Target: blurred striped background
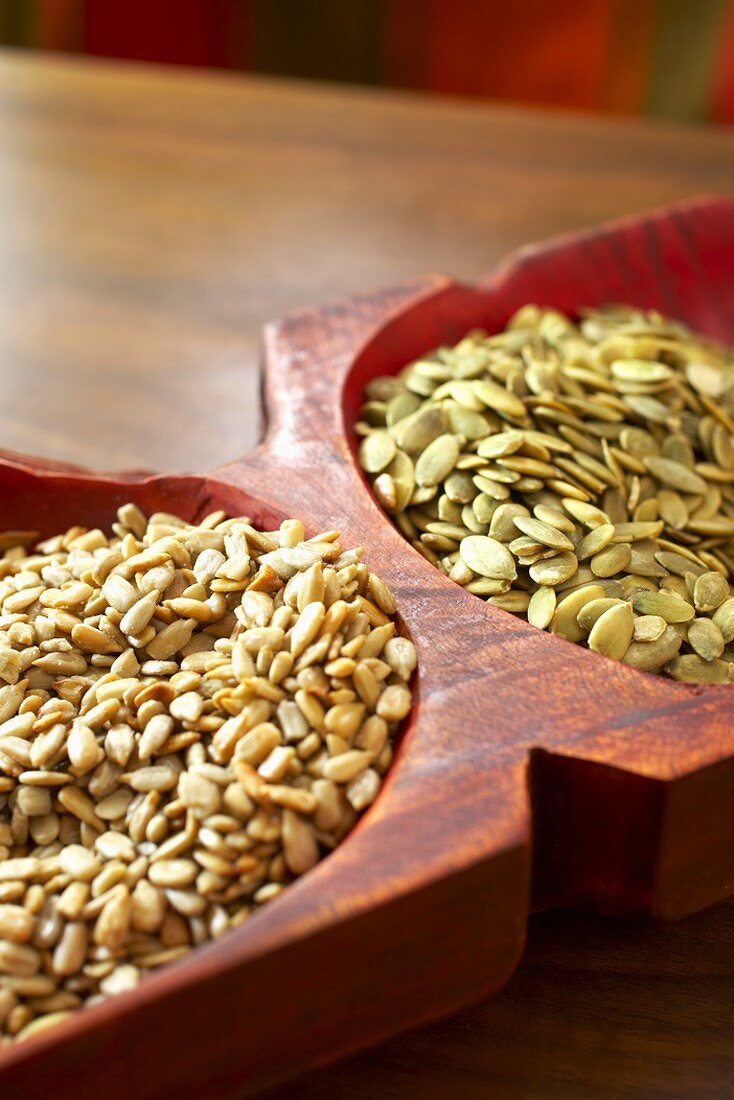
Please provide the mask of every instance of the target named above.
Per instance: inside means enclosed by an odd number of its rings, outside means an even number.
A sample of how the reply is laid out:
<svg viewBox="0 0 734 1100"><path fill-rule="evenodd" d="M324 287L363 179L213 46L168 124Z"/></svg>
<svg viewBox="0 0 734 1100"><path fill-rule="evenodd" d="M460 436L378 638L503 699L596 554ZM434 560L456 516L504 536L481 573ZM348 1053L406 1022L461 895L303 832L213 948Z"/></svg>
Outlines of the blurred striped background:
<svg viewBox="0 0 734 1100"><path fill-rule="evenodd" d="M734 0L0 0L0 43L14 46L369 84L379 84L608 113L647 114L692 122L712 121L734 125Z"/></svg>

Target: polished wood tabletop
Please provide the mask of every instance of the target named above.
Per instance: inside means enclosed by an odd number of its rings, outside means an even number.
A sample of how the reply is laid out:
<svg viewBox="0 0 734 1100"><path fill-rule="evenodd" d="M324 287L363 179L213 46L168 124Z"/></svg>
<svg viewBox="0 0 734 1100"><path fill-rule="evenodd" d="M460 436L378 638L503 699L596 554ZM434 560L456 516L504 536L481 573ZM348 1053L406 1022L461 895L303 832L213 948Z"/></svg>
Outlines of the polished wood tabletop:
<svg viewBox="0 0 734 1100"><path fill-rule="evenodd" d="M657 124L556 115L447 99L7 54L0 58L0 203L3 215L0 257L0 446L102 468L205 469L245 452L258 438L258 336L263 323L284 313L435 270L470 281L485 275L505 252L523 243L702 192L734 193L734 135L725 131L690 131ZM278 1099L344 1098L711 1097L734 1096L734 904L726 904L682 923L663 927L555 913L532 919L526 956L509 986L491 1001L279 1090Z"/></svg>

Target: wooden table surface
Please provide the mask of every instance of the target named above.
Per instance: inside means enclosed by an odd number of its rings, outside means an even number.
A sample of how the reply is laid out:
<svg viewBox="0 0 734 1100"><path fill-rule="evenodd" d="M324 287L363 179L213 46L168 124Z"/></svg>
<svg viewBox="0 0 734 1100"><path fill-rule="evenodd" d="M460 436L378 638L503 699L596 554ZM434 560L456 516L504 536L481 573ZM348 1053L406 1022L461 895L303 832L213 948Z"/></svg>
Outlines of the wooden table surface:
<svg viewBox="0 0 734 1100"><path fill-rule="evenodd" d="M103 468L203 469L246 451L257 438L258 333L264 321L293 310L435 270L470 280L485 275L506 251L524 242L704 191L734 194L734 134L489 107L469 102L4 54L0 62L0 207L3 213L0 258L0 442L2 446ZM277 1098L331 1098L702 1097L734 1096L734 903L672 927L619 924L572 914L549 914L533 919L526 956L511 984L492 1001L282 1089Z"/></svg>

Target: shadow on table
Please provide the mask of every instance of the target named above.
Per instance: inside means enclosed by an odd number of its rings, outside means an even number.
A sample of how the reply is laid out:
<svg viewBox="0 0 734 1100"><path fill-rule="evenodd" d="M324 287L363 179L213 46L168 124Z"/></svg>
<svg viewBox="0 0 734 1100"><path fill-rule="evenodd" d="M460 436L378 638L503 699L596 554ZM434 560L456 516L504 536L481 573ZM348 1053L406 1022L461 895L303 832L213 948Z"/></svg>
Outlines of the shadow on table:
<svg viewBox="0 0 734 1100"><path fill-rule="evenodd" d="M617 922L574 914L552 913L533 918L525 957L509 985L491 1000L444 1021L390 1041L379 1048L320 1071L269 1094L268 1100L430 1100L434 1098L457 1100L556 1097L571 1100L624 1097L710 1099L734 1096L734 900L679 923L664 926Z"/></svg>

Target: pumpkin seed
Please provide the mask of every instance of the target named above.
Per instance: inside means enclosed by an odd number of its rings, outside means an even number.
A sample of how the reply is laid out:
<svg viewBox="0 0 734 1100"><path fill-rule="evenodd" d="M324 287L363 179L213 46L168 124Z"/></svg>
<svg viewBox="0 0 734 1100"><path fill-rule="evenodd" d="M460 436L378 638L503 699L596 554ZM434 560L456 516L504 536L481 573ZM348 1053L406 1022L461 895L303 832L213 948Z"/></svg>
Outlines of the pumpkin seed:
<svg viewBox="0 0 734 1100"><path fill-rule="evenodd" d="M675 657L666 667L666 671L671 678L679 681L691 683L707 683L722 684L728 682L730 666L728 662L717 660L705 660L697 654L686 654Z"/></svg>
<svg viewBox="0 0 734 1100"><path fill-rule="evenodd" d="M526 415L524 405L521 399L508 392L505 388L490 380L484 379L472 383L474 392L485 405L498 413L511 419L524 420Z"/></svg>
<svg viewBox="0 0 734 1100"><path fill-rule="evenodd" d="M624 656L632 639L634 627L634 619L631 607L627 604L620 604L609 608L601 615L594 625L588 637L589 648L612 659L621 660Z"/></svg>
<svg viewBox="0 0 734 1100"><path fill-rule="evenodd" d="M517 575L516 565L513 556L505 546L497 540L488 536L476 535L469 535L460 542L459 552L462 559L474 573L484 577L497 578L513 581Z"/></svg>
<svg viewBox="0 0 734 1100"><path fill-rule="evenodd" d="M643 461L646 468L662 484L686 493L704 494L708 488L704 479L681 463L660 456L653 455L644 457Z"/></svg>
<svg viewBox="0 0 734 1100"><path fill-rule="evenodd" d="M418 485L425 486L437 486L451 473L460 454L460 446L453 435L444 434L433 440L422 452L415 465L415 479Z"/></svg>
<svg viewBox="0 0 734 1100"><path fill-rule="evenodd" d="M693 591L694 603L696 610L703 613L716 610L729 596L729 585L725 577L716 571L702 574L696 578Z"/></svg>
<svg viewBox="0 0 734 1100"><path fill-rule="evenodd" d="M656 615L639 615L635 618L633 639L638 642L655 641L662 636L667 625L665 619Z"/></svg>
<svg viewBox="0 0 734 1100"><path fill-rule="evenodd" d="M591 529L581 540L577 545L575 551L577 558L582 561L597 554L605 548L611 542L615 535L615 526L611 524L602 524L597 527Z"/></svg>
<svg viewBox="0 0 734 1100"><path fill-rule="evenodd" d="M712 617L713 621L720 629L724 638L726 645L734 639L734 598L731 597L717 608Z"/></svg>
<svg viewBox="0 0 734 1100"><path fill-rule="evenodd" d="M387 431L375 431L366 436L360 444L359 453L360 464L365 471L371 473L379 473L389 465L396 453L397 446L392 436Z"/></svg>
<svg viewBox="0 0 734 1100"><path fill-rule="evenodd" d="M507 503L497 506L490 518L491 518L489 533L492 537L502 542L509 542L515 537L518 529L515 523L516 519L529 517L530 513L525 506L513 503Z"/></svg>
<svg viewBox="0 0 734 1100"><path fill-rule="evenodd" d="M447 425L445 412L440 405L428 405L419 409L414 413L400 420L390 429L397 444L403 450L409 452L419 452L423 450L439 436L445 433Z"/></svg>
<svg viewBox="0 0 734 1100"><path fill-rule="evenodd" d="M631 549L628 543L620 543L610 545L593 556L590 561L591 571L598 577L611 577L622 572L629 566L631 559Z"/></svg>
<svg viewBox="0 0 734 1100"><path fill-rule="evenodd" d="M570 552L565 552L544 560L539 561L530 566L529 572L531 577L536 583L553 587L563 583L573 577L579 565L574 554Z"/></svg>
<svg viewBox="0 0 734 1100"><path fill-rule="evenodd" d="M549 587L539 587L532 595L528 604L527 615L528 622L537 628L544 629L548 627L553 619L556 606L556 594L554 589Z"/></svg>
<svg viewBox="0 0 734 1100"><path fill-rule="evenodd" d="M521 515L514 518L515 527L528 536L534 538L542 544L551 548L563 551L573 551L574 546L569 538L556 528L536 518Z"/></svg>
<svg viewBox="0 0 734 1100"><path fill-rule="evenodd" d="M495 459L508 456L518 451L523 444L526 435L519 431L511 430L497 433L482 441L477 448L477 454L483 457Z"/></svg>
<svg viewBox="0 0 734 1100"><path fill-rule="evenodd" d="M632 641L622 659L624 663L629 665L641 671L658 671L674 658L681 646L683 639L676 631L673 626L667 625L664 631L659 638L653 641Z"/></svg>
<svg viewBox="0 0 734 1100"><path fill-rule="evenodd" d="M601 615L605 613L608 609L625 602L614 595L606 595L594 599L585 604L580 610L577 616L577 621L580 628L587 634L589 633Z"/></svg>
<svg viewBox="0 0 734 1100"><path fill-rule="evenodd" d="M410 502L415 487L414 466L410 457L403 450L398 450L395 455L386 472L390 477L394 487L395 502L394 512L403 512Z"/></svg>
<svg viewBox="0 0 734 1100"><path fill-rule="evenodd" d="M531 597L529 593L518 590L510 590L504 594L490 597L488 602L502 609L515 614L526 613L528 608Z"/></svg>
<svg viewBox="0 0 734 1100"><path fill-rule="evenodd" d="M622 381L644 383L648 384L667 381L675 377L674 371L662 363L649 360L635 359L613 361L611 365L611 371L614 378Z"/></svg>
<svg viewBox="0 0 734 1100"><path fill-rule="evenodd" d="M579 623L578 618L584 606L596 600L603 599L605 590L599 585L589 584L577 589L567 595L558 603L550 625L551 632L562 637L571 642L579 642L584 638L587 632Z"/></svg>
<svg viewBox="0 0 734 1100"><path fill-rule="evenodd" d="M725 646L723 635L720 629L710 618L696 618L690 625L687 632L687 642L701 658L707 661L711 661L721 656Z"/></svg>
<svg viewBox="0 0 734 1100"><path fill-rule="evenodd" d="M642 615L656 615L664 619L668 623L681 623L688 622L694 618L695 612L693 607L684 600L670 592L662 590L658 592L644 591L635 594L632 598L632 604L635 610Z"/></svg>
<svg viewBox="0 0 734 1100"><path fill-rule="evenodd" d="M668 526L678 529L682 529L686 527L689 517L689 512L681 496L675 490L667 489L661 489L657 497L660 516Z"/></svg>
<svg viewBox="0 0 734 1100"><path fill-rule="evenodd" d="M700 666L734 662L734 445L734 364L728 352L681 324L626 307L581 311L577 324L555 310L523 307L501 333L471 332L453 347L439 348L406 365L398 374L370 381L355 431L360 440L358 454L378 501L421 555L466 590L559 636L618 658L633 667L708 682L721 673ZM7 594L6 612L20 612L34 596L32 589ZM43 655L39 660L64 661L64 655ZM17 675L9 656L8 676ZM139 600L150 588L132 594Z"/></svg>

